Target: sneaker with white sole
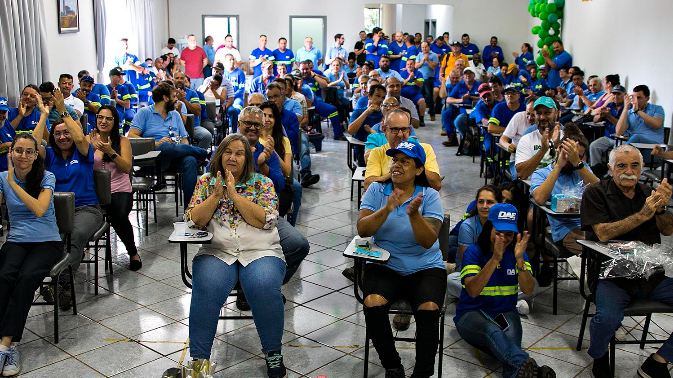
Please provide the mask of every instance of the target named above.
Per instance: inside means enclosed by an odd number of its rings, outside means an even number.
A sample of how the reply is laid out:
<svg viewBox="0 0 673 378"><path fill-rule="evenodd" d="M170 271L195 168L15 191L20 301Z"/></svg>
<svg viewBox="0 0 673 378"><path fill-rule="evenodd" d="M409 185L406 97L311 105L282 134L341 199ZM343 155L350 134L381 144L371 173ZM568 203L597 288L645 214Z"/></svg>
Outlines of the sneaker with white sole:
<svg viewBox="0 0 673 378"><path fill-rule="evenodd" d="M16 347L11 347L8 352L0 352L1 353L5 353L7 354L2 371L2 376L7 377L18 375L20 371L19 358L19 353Z"/></svg>
<svg viewBox="0 0 673 378"><path fill-rule="evenodd" d="M528 315L530 311L528 303L524 300L522 299L517 302L517 307L516 305L517 310L520 315Z"/></svg>
<svg viewBox="0 0 673 378"><path fill-rule="evenodd" d="M581 272L581 266L582 258L578 256L571 256L566 259L568 264L569 269L571 274L577 278L579 280Z"/></svg>

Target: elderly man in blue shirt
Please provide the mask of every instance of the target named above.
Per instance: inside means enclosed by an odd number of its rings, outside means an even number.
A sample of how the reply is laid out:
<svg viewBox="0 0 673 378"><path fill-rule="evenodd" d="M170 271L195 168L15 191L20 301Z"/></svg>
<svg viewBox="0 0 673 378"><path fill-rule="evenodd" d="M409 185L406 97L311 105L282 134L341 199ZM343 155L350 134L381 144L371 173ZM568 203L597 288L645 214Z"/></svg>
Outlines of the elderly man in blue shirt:
<svg viewBox="0 0 673 378"><path fill-rule="evenodd" d="M141 108L133 119L128 134L129 138L149 137L155 139L155 149L161 151L159 157L161 172L171 169L182 174L182 185L184 197L184 203L188 204L191 199L197 180L197 161L205 161L207 153L204 149L189 145L188 137L181 116L175 109L177 98L176 90L170 83L160 83L153 91L152 97L154 101L154 105Z"/></svg>
<svg viewBox="0 0 673 378"><path fill-rule="evenodd" d="M297 50L296 56L296 62L302 62L306 60L312 60L314 67L319 67L323 63L322 55L321 51L313 46L313 42L312 37L306 37L304 40L304 46Z"/></svg>

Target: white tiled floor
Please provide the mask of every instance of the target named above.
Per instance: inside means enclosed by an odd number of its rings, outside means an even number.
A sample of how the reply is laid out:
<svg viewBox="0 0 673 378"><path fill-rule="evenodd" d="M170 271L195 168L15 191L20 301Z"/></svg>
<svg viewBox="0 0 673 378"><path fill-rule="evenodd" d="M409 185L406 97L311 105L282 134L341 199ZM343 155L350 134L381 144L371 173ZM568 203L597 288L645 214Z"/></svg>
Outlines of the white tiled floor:
<svg viewBox="0 0 673 378"><path fill-rule="evenodd" d="M78 273L76 286L79 315L60 314L61 339L59 344L53 344L53 315L46 306L31 309L24 340L19 344L25 377L160 377L164 369L177 366L188 336L188 322L190 295L179 276L180 267L178 246L167 242L175 220L173 202L163 196L160 200L158 224L149 219L149 237L136 227L136 237L144 265L138 273L127 271L128 259L120 242L113 250L115 266L114 277L106 276L101 266L100 294L93 296L93 269L84 265ZM287 298L283 354L291 377L356 377L362 375L364 351L364 318L361 305L354 298L351 285L340 273L350 262L340 254L356 231L357 204L350 201L350 172L346 167L346 143L328 139L323 144L323 151L312 155L313 171L321 175L320 183L309 189L305 189L297 227L311 242L311 252L293 279L282 290ZM584 350L580 352L574 350L580 326L582 303L576 282L561 282L559 315L552 315L552 292L548 287L531 302L531 314L522 318L524 325L523 345L539 362L552 366L560 377L590 377L591 360ZM266 371L260 344L252 320L222 320L219 326L211 358L218 363L218 377L265 377ZM442 147L438 122L428 122L428 126L417 131L420 140L431 143L435 149L442 174L446 175L441 192L444 212L451 215L451 224L455 224L483 181L478 176L479 164L473 164L471 158L455 156L456 148ZM460 339L452 320L456 306L450 303L446 319L442 368L444 377L499 377L499 365L495 360L473 349ZM650 346L643 350L631 346L618 348L617 377L636 377L635 370L654 349ZM400 342L398 348L408 375L414 364L414 345ZM652 332L666 337L673 328L673 318L661 314L653 318L664 330L651 327ZM371 348L370 377L384 377L375 350ZM233 302L227 306L227 312L239 314ZM628 320L624 323L630 328L639 328L638 323ZM144 224L132 213L133 224ZM414 324L404 334L413 335ZM190 257L196 252L196 247L190 247ZM588 328L583 348L588 346Z"/></svg>

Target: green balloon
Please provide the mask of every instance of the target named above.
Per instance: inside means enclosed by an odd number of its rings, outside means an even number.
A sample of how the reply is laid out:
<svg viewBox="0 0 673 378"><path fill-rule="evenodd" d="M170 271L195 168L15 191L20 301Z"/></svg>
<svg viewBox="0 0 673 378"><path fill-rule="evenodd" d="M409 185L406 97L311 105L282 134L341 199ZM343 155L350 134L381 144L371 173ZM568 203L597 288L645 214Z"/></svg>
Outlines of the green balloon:
<svg viewBox="0 0 673 378"><path fill-rule="evenodd" d="M532 33L534 34L538 34L541 30L541 27L539 26L534 26L532 29Z"/></svg>
<svg viewBox="0 0 673 378"><path fill-rule="evenodd" d="M559 36L557 35L556 35L552 37L554 42L556 41L560 41L561 40Z"/></svg>
<svg viewBox="0 0 673 378"><path fill-rule="evenodd" d="M561 9L562 10L558 10L557 9L556 14L558 17L558 19L562 19L563 17L563 10Z"/></svg>
<svg viewBox="0 0 673 378"><path fill-rule="evenodd" d="M543 48L545 44L543 39L539 39L541 40L538 40L537 45L539 48Z"/></svg>
<svg viewBox="0 0 673 378"><path fill-rule="evenodd" d="M553 3L551 3L546 5L546 10L549 14L550 13L556 12L557 8L557 6Z"/></svg>
<svg viewBox="0 0 673 378"><path fill-rule="evenodd" d="M550 46L552 45L554 41L553 39L554 38L553 37L549 37L549 36L544 39L545 45Z"/></svg>
<svg viewBox="0 0 673 378"><path fill-rule="evenodd" d="M549 15L548 13L543 11L544 12L540 12L539 17L542 20L547 20Z"/></svg>
<svg viewBox="0 0 673 378"><path fill-rule="evenodd" d="M544 57L540 56L536 58L536 62L538 65L542 65L546 62L545 61Z"/></svg>
<svg viewBox="0 0 673 378"><path fill-rule="evenodd" d="M554 22L558 21L558 15L555 13L550 13L547 20L551 23L556 23Z"/></svg>
<svg viewBox="0 0 673 378"><path fill-rule="evenodd" d="M531 13L531 10L532 8L530 4L527 8L528 12Z"/></svg>
<svg viewBox="0 0 673 378"><path fill-rule="evenodd" d="M551 28L557 32L560 30L560 23L558 22L556 22L551 24Z"/></svg>
<svg viewBox="0 0 673 378"><path fill-rule="evenodd" d="M558 7L563 7L565 2L565 0L554 0L555 5Z"/></svg>
<svg viewBox="0 0 673 378"><path fill-rule="evenodd" d="M543 29L538 33L539 38L544 40L545 39L549 37L549 34L547 30Z"/></svg>
<svg viewBox="0 0 673 378"><path fill-rule="evenodd" d="M541 23L541 28L545 30L549 30L551 25L549 21L547 20L543 20Z"/></svg>
<svg viewBox="0 0 673 378"><path fill-rule="evenodd" d="M540 12L542 11L542 5L538 3L537 5L536 3L535 10L535 11L539 13Z"/></svg>
<svg viewBox="0 0 673 378"><path fill-rule="evenodd" d="M543 4L546 3L546 0L537 0L538 5L539 4Z"/></svg>

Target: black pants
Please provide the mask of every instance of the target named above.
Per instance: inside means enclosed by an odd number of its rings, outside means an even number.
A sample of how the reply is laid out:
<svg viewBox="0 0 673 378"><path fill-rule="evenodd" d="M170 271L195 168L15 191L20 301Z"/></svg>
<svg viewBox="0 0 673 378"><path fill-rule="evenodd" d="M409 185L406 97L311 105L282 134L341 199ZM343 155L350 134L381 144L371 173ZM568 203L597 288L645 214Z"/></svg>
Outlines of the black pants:
<svg viewBox="0 0 673 378"><path fill-rule="evenodd" d="M0 250L0 337L12 336L15 343L21 340L27 317L33 301L34 293L55 264L63 257L63 244L60 240L51 242L29 243L22 243L6 242Z"/></svg>
<svg viewBox="0 0 673 378"><path fill-rule="evenodd" d="M118 192L111 195L111 206L108 207L108 213L111 226L113 227L117 235L123 243L129 256L133 256L137 255L137 248L135 244L133 228L128 218L130 212L132 207L132 193L122 192Z"/></svg>
<svg viewBox="0 0 673 378"><path fill-rule="evenodd" d="M364 311L367 330L384 368L389 369L401 366L401 359L395 348L392 331L389 321L388 313L391 305L399 298L407 299L411 304L416 322L416 364L414 368L414 375L430 377L434 371L435 355L438 349L439 335L439 311L418 310L419 305L430 301L441 307L444 301L447 283L446 269L433 268L420 271L407 276L403 276L384 266L373 264L367 264L365 268L363 294L365 298L372 294L379 294L388 301L385 306L365 307Z"/></svg>
<svg viewBox="0 0 673 378"><path fill-rule="evenodd" d="M426 103L426 107L428 110L430 115L432 116L436 115L433 95L434 83L434 76L425 81L422 89L424 93L423 93ZM419 114L420 117L425 115Z"/></svg>

